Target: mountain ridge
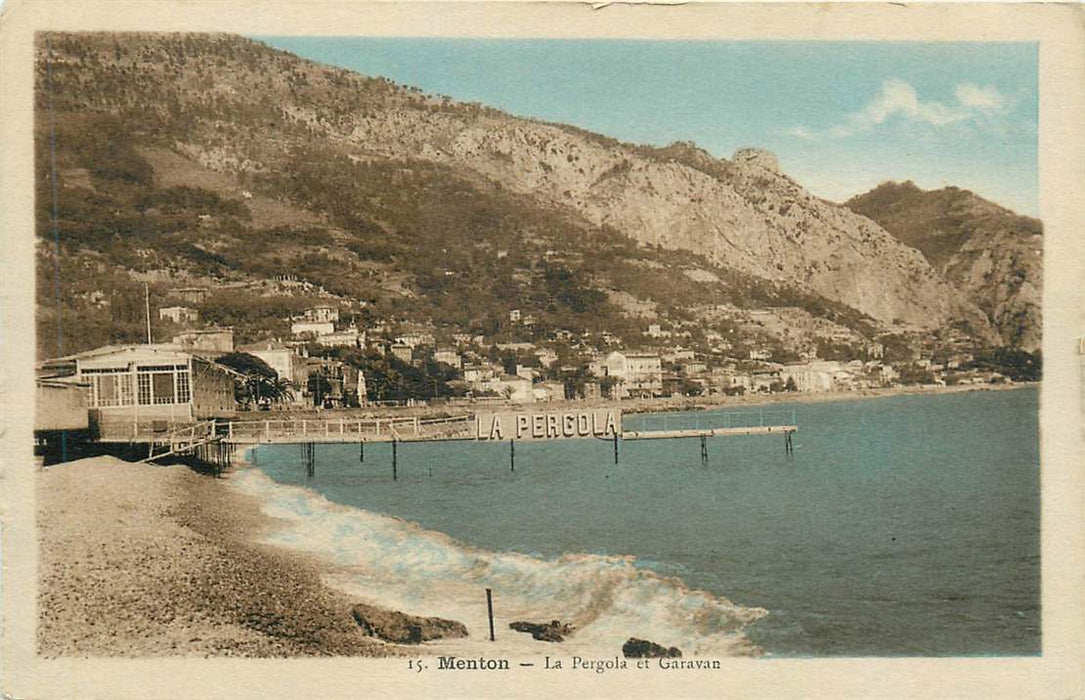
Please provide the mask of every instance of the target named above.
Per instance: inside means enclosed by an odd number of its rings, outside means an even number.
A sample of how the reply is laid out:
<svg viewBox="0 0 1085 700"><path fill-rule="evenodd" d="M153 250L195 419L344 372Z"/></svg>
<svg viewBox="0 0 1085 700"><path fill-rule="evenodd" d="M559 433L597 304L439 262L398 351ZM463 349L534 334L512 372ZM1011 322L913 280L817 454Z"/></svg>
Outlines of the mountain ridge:
<svg viewBox="0 0 1085 700"><path fill-rule="evenodd" d="M499 273L510 295L524 295L523 274L478 256L506 248L511 251L575 240L590 283L604 286L626 272L593 259L609 246L634 256L623 237L643 248L705 257L730 282L687 288L690 294L705 296L747 288L750 278L856 309L886 328L907 325L930 329L960 326L984 342L997 342L984 314L946 282L916 250L904 245L870 219L811 195L778 169L769 153L741 150L732 161L717 159L687 143L660 147L630 145L574 127L508 116L494 109L427 95L391 82L309 62L244 38L228 35L52 34L52 83L59 113L76 123L91 113L115 116L128 132L115 138L165 150L229 178L254 198L240 204L249 215L230 226L252 227L257 203L303 209L320 220L337 246L350 243L349 254L331 248L306 255L347 256L357 268L407 256L409 246L447 246L448 276ZM220 255L238 246L247 234L187 225L144 240L153 247L169 240L195 257ZM415 267L403 282L425 296L447 283ZM276 256L262 249L248 261L256 274L271 274ZM39 42L39 109L50 80L45 71L45 47ZM339 279L355 295L368 281Z"/></svg>
<svg viewBox="0 0 1085 700"><path fill-rule="evenodd" d="M951 186L935 190L923 190L910 181L902 183L887 182L866 193L849 199L846 206L876 221L898 239L920 251L936 270L969 296L980 309L984 311L1007 344L1031 351L1040 347L1042 288L1042 223L1037 219L1021 215L967 190Z"/></svg>

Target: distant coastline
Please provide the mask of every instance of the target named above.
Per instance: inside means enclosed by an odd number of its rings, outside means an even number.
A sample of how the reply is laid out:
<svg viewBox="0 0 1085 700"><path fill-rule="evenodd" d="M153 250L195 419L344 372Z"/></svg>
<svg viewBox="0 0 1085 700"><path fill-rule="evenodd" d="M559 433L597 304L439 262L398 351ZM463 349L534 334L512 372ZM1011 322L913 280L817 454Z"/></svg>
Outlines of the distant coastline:
<svg viewBox="0 0 1085 700"><path fill-rule="evenodd" d="M849 391L758 393L736 396L689 397L685 396L616 400L568 400L519 404L508 402L465 403L392 407L365 407L352 409L304 410L275 410L239 414L239 420L274 417L284 414L294 418L309 417L332 418L336 417L437 416L453 415L511 407L525 410L558 411L573 408L621 408L624 414L656 413L712 410L733 407L737 410L781 403L815 403L882 398L907 395L933 395L985 391L1006 391L1040 386L1040 382L1016 382L997 384L965 384L949 386L922 385L864 389Z"/></svg>
<svg viewBox="0 0 1085 700"><path fill-rule="evenodd" d="M1004 391L1039 386L1040 382L1020 382L1016 383L940 386L904 386L864 389L851 391L807 392L791 392L771 394L754 394L730 397L724 396L703 398L699 397L682 397L676 401L680 404L678 408L657 408L649 405L644 411L638 406L625 411L629 413L636 413L664 411L709 410L731 406L757 406L781 403L815 403L882 398L907 395L934 395L983 391Z"/></svg>

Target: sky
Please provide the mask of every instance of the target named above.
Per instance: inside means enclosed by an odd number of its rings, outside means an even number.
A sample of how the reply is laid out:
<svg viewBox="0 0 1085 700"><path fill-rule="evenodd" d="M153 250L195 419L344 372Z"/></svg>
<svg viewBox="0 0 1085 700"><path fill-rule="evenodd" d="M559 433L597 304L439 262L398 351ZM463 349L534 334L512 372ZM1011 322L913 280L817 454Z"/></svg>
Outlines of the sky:
<svg viewBox="0 0 1085 700"><path fill-rule="evenodd" d="M662 145L675 141L692 141L717 157L729 158L740 147L755 146L775 152L783 170L816 195L838 202L867 191L887 180L911 180L926 189L957 185L1028 216L1038 214L1038 51L1035 43L817 42L595 40L317 37L252 37L300 56L461 100L477 102L520 116L567 123L629 142Z"/></svg>

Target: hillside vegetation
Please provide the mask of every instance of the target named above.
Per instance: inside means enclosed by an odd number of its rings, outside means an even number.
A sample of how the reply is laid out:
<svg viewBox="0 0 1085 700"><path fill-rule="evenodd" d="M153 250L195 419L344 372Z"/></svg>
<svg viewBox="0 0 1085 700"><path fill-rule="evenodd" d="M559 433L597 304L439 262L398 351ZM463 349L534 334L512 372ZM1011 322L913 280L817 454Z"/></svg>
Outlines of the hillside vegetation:
<svg viewBox="0 0 1085 700"><path fill-rule="evenodd" d="M234 325L240 342L287 333L285 318L317 300L334 298L361 309L359 322L396 319L429 323L449 333L462 331L514 338L526 331L508 325L509 308L534 317L533 338L557 329L615 334L634 344L649 320L677 323L697 319L704 307L796 307L866 338L901 328L956 328L982 343L998 342L983 311L953 288L920 254L862 215L815 198L778 170L772 155L751 149L721 161L687 143L661 148L628 145L568 126L519 119L479 105L463 104L374 78L315 64L244 38L224 35L52 33L39 39L37 73L39 354L56 354L57 313L63 314L67 352L109 342L139 340L142 281L150 284L152 306L177 301L172 290L188 284L224 289L199 306L204 321ZM308 286L290 295L274 294L266 283L281 275L294 275ZM51 184L56 175L59 249L54 246Z"/></svg>

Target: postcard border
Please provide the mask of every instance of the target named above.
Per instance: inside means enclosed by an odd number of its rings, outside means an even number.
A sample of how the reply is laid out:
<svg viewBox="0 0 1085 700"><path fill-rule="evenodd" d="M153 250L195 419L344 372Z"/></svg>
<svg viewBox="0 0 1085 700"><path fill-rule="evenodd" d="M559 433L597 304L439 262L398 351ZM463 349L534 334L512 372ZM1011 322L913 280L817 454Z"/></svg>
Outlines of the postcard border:
<svg viewBox="0 0 1085 700"><path fill-rule="evenodd" d="M575 3L429 3L265 2L179 3L16 0L5 5L0 24L0 78L6 110L0 124L3 245L2 276L2 416L3 594L3 690L18 697L147 697L149 681L157 697L230 697L320 693L326 695L431 693L443 696L510 696L556 692L631 697L725 692L735 696L915 696L923 693L967 697L1056 697L1080 695L1083 619L1080 588L1085 537L1082 516L1082 359L1077 346L1083 329L1081 215L1085 186L1085 57L1081 8L1069 5L697 4L678 6L611 5L602 10ZM36 590L34 471L31 451L32 411L12 409L32 405L34 316L32 98L33 32L43 30L229 31L251 35L364 33L381 36L492 36L731 39L1038 41L1041 73L1040 202L1045 229L1044 380L1041 390L1043 581L1043 656L1036 658L910 659L727 660L724 671L696 678L658 671L643 675L561 673L548 679L535 670L515 669L505 674L409 674L401 660L340 659L240 660L225 659L43 660L34 656L35 605L28 604L28 593Z"/></svg>

